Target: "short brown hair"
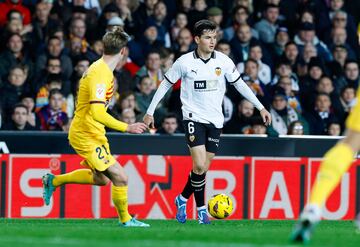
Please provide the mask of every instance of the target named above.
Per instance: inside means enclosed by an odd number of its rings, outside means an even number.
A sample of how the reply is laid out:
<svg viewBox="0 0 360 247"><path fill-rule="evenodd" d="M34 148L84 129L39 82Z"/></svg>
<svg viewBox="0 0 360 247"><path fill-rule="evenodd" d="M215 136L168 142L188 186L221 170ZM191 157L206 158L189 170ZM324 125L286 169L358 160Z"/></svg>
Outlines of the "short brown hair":
<svg viewBox="0 0 360 247"><path fill-rule="evenodd" d="M112 30L107 32L103 37L102 41L104 45L104 54L107 55L114 55L119 53L122 48L126 46L127 43L129 38L128 34L126 34L121 27L114 27Z"/></svg>

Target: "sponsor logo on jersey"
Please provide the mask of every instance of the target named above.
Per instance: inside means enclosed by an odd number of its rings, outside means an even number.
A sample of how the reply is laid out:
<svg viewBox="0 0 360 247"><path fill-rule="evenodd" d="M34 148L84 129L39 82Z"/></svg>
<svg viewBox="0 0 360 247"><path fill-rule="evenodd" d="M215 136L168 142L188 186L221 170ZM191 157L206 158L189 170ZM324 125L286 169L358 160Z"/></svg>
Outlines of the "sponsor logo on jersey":
<svg viewBox="0 0 360 247"><path fill-rule="evenodd" d="M103 83L99 84L96 84L96 97L99 99L104 99L106 94L106 85Z"/></svg>
<svg viewBox="0 0 360 247"><path fill-rule="evenodd" d="M218 88L218 80L202 80L200 81L194 81L194 87L195 91L216 91Z"/></svg>
<svg viewBox="0 0 360 247"><path fill-rule="evenodd" d="M206 81L204 80L200 80L202 81L194 81L194 89L206 89Z"/></svg>
<svg viewBox="0 0 360 247"><path fill-rule="evenodd" d="M191 69L191 72L195 73L196 74L197 74L197 70L195 70Z"/></svg>
<svg viewBox="0 0 360 247"><path fill-rule="evenodd" d="M222 75L221 74L221 68L220 67L216 67L215 70L215 74L218 76Z"/></svg>

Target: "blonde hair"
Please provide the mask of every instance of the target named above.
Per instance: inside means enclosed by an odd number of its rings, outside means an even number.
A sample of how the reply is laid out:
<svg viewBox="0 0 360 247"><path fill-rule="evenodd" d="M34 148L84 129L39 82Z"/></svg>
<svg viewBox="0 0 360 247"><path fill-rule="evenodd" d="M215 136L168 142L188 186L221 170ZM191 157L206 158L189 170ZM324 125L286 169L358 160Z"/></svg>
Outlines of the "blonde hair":
<svg viewBox="0 0 360 247"><path fill-rule="evenodd" d="M129 39L129 35L125 32L124 32L122 28L118 26L115 26L112 30L107 32L103 37L102 41L104 45L104 54L107 55L113 55L118 54L123 47L125 47Z"/></svg>

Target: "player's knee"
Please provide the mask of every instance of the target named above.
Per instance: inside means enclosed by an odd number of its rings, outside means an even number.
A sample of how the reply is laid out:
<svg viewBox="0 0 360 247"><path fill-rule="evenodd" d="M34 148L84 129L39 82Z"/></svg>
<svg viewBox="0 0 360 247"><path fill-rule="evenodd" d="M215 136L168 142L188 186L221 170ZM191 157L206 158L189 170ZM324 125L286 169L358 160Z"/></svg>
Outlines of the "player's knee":
<svg viewBox="0 0 360 247"><path fill-rule="evenodd" d="M128 176L125 174L119 174L117 175L116 175L114 180L113 183L117 186L126 186L128 183Z"/></svg>
<svg viewBox="0 0 360 247"><path fill-rule="evenodd" d="M204 173L205 171L206 173L206 167L205 165L195 164L194 165L193 170L195 173L200 175Z"/></svg>
<svg viewBox="0 0 360 247"><path fill-rule="evenodd" d="M109 179L105 178L96 178L94 179L95 185L100 186L104 186L108 184L109 183Z"/></svg>

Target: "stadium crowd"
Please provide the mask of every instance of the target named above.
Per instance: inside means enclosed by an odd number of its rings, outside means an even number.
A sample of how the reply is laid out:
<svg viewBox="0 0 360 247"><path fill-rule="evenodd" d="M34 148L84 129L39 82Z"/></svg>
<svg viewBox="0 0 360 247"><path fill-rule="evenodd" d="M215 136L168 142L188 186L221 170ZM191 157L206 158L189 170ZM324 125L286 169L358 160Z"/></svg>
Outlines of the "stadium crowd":
<svg viewBox="0 0 360 247"><path fill-rule="evenodd" d="M73 116L79 79L92 62L100 58L103 48L101 39L105 32L115 26L121 26L130 36L125 59L118 64L114 74L116 92L109 105L108 111L116 118L128 123L140 122L164 74L177 58L195 48L192 33L193 24L201 19L210 19L218 25L218 41L216 49L228 55L235 63L244 80L271 113L273 121L271 126L265 127L251 103L244 99L229 85L223 104L225 122L223 133L240 134L266 134L273 136L286 134L341 135L344 129L344 122L356 100L356 91L359 85L360 33L360 1L342 0L145 0L44 0L1 0L0 8L0 126L2 130L50 130L67 131ZM177 121L181 120L180 79L159 105L155 113L157 133L168 134L182 132L182 127Z"/></svg>

